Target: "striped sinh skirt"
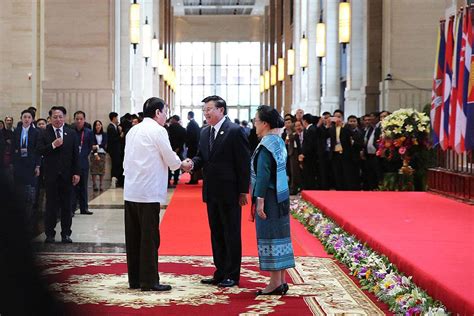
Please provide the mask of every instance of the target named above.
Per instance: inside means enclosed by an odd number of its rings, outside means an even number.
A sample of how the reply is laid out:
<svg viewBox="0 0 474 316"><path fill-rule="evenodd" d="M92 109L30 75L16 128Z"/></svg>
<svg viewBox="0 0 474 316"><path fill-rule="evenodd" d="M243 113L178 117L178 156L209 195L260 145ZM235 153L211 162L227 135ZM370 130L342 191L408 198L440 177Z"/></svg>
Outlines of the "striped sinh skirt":
<svg viewBox="0 0 474 316"><path fill-rule="evenodd" d="M278 204L276 198L276 192L272 189L268 189L265 197L264 210L267 216L266 220L261 219L257 214L255 215L257 238L258 250L260 269L264 271L276 271L294 267L295 263L290 233L290 220L288 211L289 205L289 200Z"/></svg>

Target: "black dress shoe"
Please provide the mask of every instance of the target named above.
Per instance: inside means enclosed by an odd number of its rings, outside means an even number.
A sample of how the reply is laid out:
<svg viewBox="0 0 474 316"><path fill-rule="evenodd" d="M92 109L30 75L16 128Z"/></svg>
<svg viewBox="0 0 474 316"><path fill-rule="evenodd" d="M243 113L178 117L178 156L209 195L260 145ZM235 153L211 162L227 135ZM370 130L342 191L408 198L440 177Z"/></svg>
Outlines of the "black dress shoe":
<svg viewBox="0 0 474 316"><path fill-rule="evenodd" d="M46 237L45 241L43 242L48 243L55 243L55 238L53 237Z"/></svg>
<svg viewBox="0 0 474 316"><path fill-rule="evenodd" d="M273 291L269 292L263 292L263 290L258 290L256 293L257 296L264 295L282 295L286 294L287 290L287 289L284 284L281 284L281 285L274 289Z"/></svg>
<svg viewBox="0 0 474 316"><path fill-rule="evenodd" d="M93 213L93 212L86 210L85 211L81 211L80 214L85 215L92 215Z"/></svg>
<svg viewBox="0 0 474 316"><path fill-rule="evenodd" d="M218 285L220 282L221 281L213 278L209 278L207 279L203 279L200 281L202 284L213 285Z"/></svg>
<svg viewBox="0 0 474 316"><path fill-rule="evenodd" d="M218 287L230 287L234 286L239 285L239 282L231 279L226 279L224 280L219 283L218 282Z"/></svg>
<svg viewBox="0 0 474 316"><path fill-rule="evenodd" d="M141 291L168 291L172 289L173 288L169 285L157 284L151 287L143 287L142 286Z"/></svg>
<svg viewBox="0 0 474 316"><path fill-rule="evenodd" d="M65 236L64 238L63 236L61 242L64 243L73 243L72 239L68 236Z"/></svg>
<svg viewBox="0 0 474 316"><path fill-rule="evenodd" d="M140 285L138 284L132 284L134 285L130 284L129 287L129 289L139 289L140 287Z"/></svg>

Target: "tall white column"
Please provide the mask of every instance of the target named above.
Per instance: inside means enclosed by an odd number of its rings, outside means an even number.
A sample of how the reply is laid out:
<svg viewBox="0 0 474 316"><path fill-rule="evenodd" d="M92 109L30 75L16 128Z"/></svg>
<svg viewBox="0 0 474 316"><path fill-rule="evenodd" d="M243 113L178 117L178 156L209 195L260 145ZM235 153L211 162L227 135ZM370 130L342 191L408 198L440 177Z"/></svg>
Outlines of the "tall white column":
<svg viewBox="0 0 474 316"><path fill-rule="evenodd" d="M129 32L130 25L129 20L130 2L127 1L115 0L120 2L120 55L115 57L120 59L120 77L115 79L120 80L120 89L119 93L120 103L120 108L114 109L120 114L124 114L132 110L131 95L131 73L130 75L131 67L131 53L133 56L133 49L131 49L130 38L130 30Z"/></svg>
<svg viewBox="0 0 474 316"><path fill-rule="evenodd" d="M309 0L305 0L307 3L307 19L306 24L308 43L308 66L306 70L307 74L307 84L301 88L306 89L306 97L305 112L311 113L314 115L320 115L320 82L321 84L320 75L320 66L318 58L316 55L316 27L319 20L320 9L319 1Z"/></svg>
<svg viewBox="0 0 474 316"><path fill-rule="evenodd" d="M326 0L325 12L326 32L326 46L325 69L323 73L325 77L325 84L324 93L322 99L321 111L329 111L332 113L334 110L339 108L340 100L340 45L338 41L338 8L339 0Z"/></svg>
<svg viewBox="0 0 474 316"><path fill-rule="evenodd" d="M358 116L365 114L365 102L363 103L361 88L363 83L363 74L364 70L363 63L363 57L364 43L363 39L364 29L364 24L367 20L364 17L364 11L363 2L357 2L355 1L351 3L352 20L351 18L351 38L350 43L347 47L347 84L345 94L345 111L346 117L352 114Z"/></svg>
<svg viewBox="0 0 474 316"><path fill-rule="evenodd" d="M295 52L295 72L293 76L293 93L292 112L299 108L301 100L301 74L299 52L300 52L301 24L301 17L300 13L301 7L301 0L294 0L294 6L293 27L294 25L293 34L293 48Z"/></svg>

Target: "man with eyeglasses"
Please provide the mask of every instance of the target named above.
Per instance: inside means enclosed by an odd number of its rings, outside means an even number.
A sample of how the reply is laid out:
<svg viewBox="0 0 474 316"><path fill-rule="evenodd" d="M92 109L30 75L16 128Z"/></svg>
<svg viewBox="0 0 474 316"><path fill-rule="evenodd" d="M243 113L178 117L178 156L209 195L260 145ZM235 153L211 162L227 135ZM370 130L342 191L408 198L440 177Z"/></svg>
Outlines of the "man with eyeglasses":
<svg viewBox="0 0 474 316"><path fill-rule="evenodd" d="M210 227L214 263L216 268L212 278L201 280L201 283L216 285L220 287L231 287L239 284L242 251L241 240L241 207L247 204L247 195L249 191L250 171L250 157L247 137L239 125L232 123L226 115L227 111L226 103L221 97L213 95L206 98L202 101L204 105L203 112L209 126L202 129L200 139L198 154L192 160L188 160L183 163L183 170L186 171L203 169L203 201L207 204L207 208Z"/></svg>
<svg viewBox="0 0 474 316"><path fill-rule="evenodd" d="M43 156L43 164L45 180L46 196L45 230L46 236L45 243L55 243L55 230L57 215L60 209L61 219L61 234L63 243L72 243L71 236L71 226L72 222L71 201L72 187L78 184L80 180L79 147L75 132L64 124L66 112L66 109L62 106L53 106L51 109L51 125L49 125L40 134L38 139L37 150L39 154Z"/></svg>

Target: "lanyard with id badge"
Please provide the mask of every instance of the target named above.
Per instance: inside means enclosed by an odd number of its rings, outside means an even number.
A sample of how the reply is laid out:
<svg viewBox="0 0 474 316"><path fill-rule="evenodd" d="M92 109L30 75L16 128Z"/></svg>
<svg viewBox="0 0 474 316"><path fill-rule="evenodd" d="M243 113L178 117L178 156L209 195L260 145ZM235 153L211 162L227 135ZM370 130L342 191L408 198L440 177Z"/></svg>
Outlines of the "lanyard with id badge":
<svg viewBox="0 0 474 316"><path fill-rule="evenodd" d="M84 142L84 130L83 128L81 135L81 139L79 147L79 154L81 153L83 144Z"/></svg>

